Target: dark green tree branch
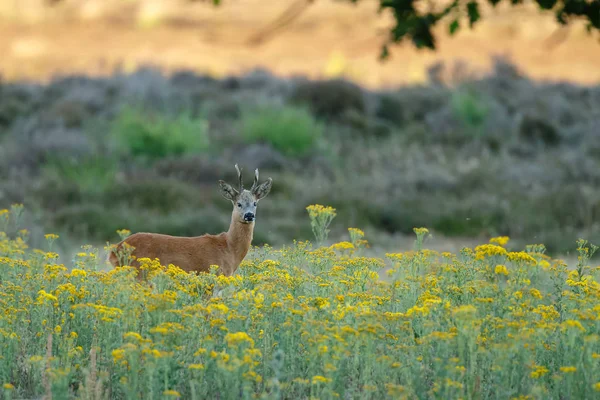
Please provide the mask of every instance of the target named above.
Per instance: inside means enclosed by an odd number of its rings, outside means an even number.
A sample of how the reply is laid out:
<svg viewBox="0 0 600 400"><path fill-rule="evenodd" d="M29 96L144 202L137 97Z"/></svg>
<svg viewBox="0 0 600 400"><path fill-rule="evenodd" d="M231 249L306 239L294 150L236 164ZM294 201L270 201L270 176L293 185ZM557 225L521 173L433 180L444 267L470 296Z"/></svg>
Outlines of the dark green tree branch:
<svg viewBox="0 0 600 400"><path fill-rule="evenodd" d="M418 48L436 49L436 41L432 30L437 23L447 23L447 28L450 35L455 34L461 27L461 23L466 19L470 29L481 19L480 6L486 2L494 7L503 1L516 5L523 3L523 0L466 0L462 1L456 0L440 10L432 10L422 11L426 2L422 0L380 0L380 9L392 11L395 22L391 29L388 42L384 46L382 53L384 58L389 54L387 45L409 40ZM600 0L531 0L538 5L541 10L553 11L558 22L562 25L566 25L577 19L584 21L589 32L600 30ZM361 0L347 0L357 2Z"/></svg>

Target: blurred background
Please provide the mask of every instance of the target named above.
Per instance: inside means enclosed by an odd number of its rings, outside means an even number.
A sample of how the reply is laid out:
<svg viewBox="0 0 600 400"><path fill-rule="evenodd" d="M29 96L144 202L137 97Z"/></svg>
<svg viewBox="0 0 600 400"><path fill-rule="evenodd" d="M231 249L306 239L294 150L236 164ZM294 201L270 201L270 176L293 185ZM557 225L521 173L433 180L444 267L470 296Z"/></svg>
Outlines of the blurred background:
<svg viewBox="0 0 600 400"><path fill-rule="evenodd" d="M347 227L362 227L374 250L397 251L411 247L413 226L427 226L434 235L428 246L450 252L497 235L509 235L514 247L543 242L553 255L569 254L579 236L600 243L600 44L597 33L588 34L584 23L557 24L553 12L543 12L533 1L515 6L503 2L494 8L480 4L481 20L470 30L466 21L452 37L446 23L435 26L436 49L417 49L409 40L390 46L387 60L379 57L394 19L388 9L379 13L376 0L221 0L217 6L211 1L163 0L0 0L0 209L18 201L25 204L34 246L48 232L60 233L62 245L69 251L84 243L99 245L118 241L117 228L190 236L227 230L232 205L218 194L217 179L235 181L235 162L244 167L248 186L254 168L274 180L273 192L259 205L254 244L279 245L312 237L305 206L318 203L337 207L338 215L331 227L330 240L347 240Z"/></svg>

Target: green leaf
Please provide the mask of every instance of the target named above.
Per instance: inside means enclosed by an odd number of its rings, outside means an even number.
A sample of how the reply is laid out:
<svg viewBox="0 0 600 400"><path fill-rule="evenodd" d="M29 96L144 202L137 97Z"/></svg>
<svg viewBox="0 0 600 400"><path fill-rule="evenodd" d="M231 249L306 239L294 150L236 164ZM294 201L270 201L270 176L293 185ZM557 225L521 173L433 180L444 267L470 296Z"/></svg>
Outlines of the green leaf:
<svg viewBox="0 0 600 400"><path fill-rule="evenodd" d="M430 14L417 18L410 34L413 43L417 49L421 49L426 48L431 50L435 50L435 39L431 29L435 21Z"/></svg>
<svg viewBox="0 0 600 400"><path fill-rule="evenodd" d="M379 57L381 61L383 61L387 60L390 54L389 52L389 48L387 44L384 44L382 47L381 52Z"/></svg>
<svg viewBox="0 0 600 400"><path fill-rule="evenodd" d="M473 0L468 3L467 4L467 11L469 19L469 26L471 27L480 19L480 15L478 3L474 0Z"/></svg>
<svg viewBox="0 0 600 400"><path fill-rule="evenodd" d="M452 21L449 26L449 33L450 35L454 35L458 30L460 27L460 25L458 19L456 19Z"/></svg>
<svg viewBox="0 0 600 400"><path fill-rule="evenodd" d="M551 9L556 5L557 1L558 0L536 0L539 5L542 9L547 9L547 10Z"/></svg>

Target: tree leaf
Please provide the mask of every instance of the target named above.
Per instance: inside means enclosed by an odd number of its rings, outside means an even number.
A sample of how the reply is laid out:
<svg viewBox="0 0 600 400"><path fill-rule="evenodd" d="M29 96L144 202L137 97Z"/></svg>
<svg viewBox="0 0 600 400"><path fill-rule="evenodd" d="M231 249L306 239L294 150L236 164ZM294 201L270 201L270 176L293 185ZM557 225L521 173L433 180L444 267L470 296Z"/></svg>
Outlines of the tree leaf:
<svg viewBox="0 0 600 400"><path fill-rule="evenodd" d="M547 10L551 9L556 5L557 1L558 0L536 0L540 7Z"/></svg>
<svg viewBox="0 0 600 400"><path fill-rule="evenodd" d="M596 28L596 29L600 29L600 4L597 0L596 2L590 3L587 4L587 9L585 14L587 17L592 26Z"/></svg>
<svg viewBox="0 0 600 400"><path fill-rule="evenodd" d="M469 19L469 26L472 27L480 18L479 6L477 2L475 0L471 0L467 5L467 11Z"/></svg>
<svg viewBox="0 0 600 400"><path fill-rule="evenodd" d="M390 54L389 52L389 48L387 44L384 44L382 47L381 52L379 58L382 62L383 61L387 60Z"/></svg>
<svg viewBox="0 0 600 400"><path fill-rule="evenodd" d="M456 19L452 21L449 26L449 33L450 35L454 35L458 30L460 27L460 25L458 19Z"/></svg>
<svg viewBox="0 0 600 400"><path fill-rule="evenodd" d="M432 24L429 16L425 16L417 19L413 28L412 37L412 42L418 49L427 48L435 51L435 39L431 30Z"/></svg>

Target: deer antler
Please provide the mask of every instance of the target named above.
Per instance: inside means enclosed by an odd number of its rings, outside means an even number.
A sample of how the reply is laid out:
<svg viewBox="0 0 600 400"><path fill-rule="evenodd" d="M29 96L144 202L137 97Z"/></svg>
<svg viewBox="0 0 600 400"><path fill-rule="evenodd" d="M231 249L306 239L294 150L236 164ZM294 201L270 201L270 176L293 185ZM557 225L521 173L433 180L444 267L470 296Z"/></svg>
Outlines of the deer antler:
<svg viewBox="0 0 600 400"><path fill-rule="evenodd" d="M238 164L235 164L235 167L238 174L239 184L239 193L242 193L243 189L242 168L241 170L238 166Z"/></svg>
<svg viewBox="0 0 600 400"><path fill-rule="evenodd" d="M250 191L253 192L257 188L259 179L259 172L258 168L256 169L255 170L255 175L253 184Z"/></svg>

